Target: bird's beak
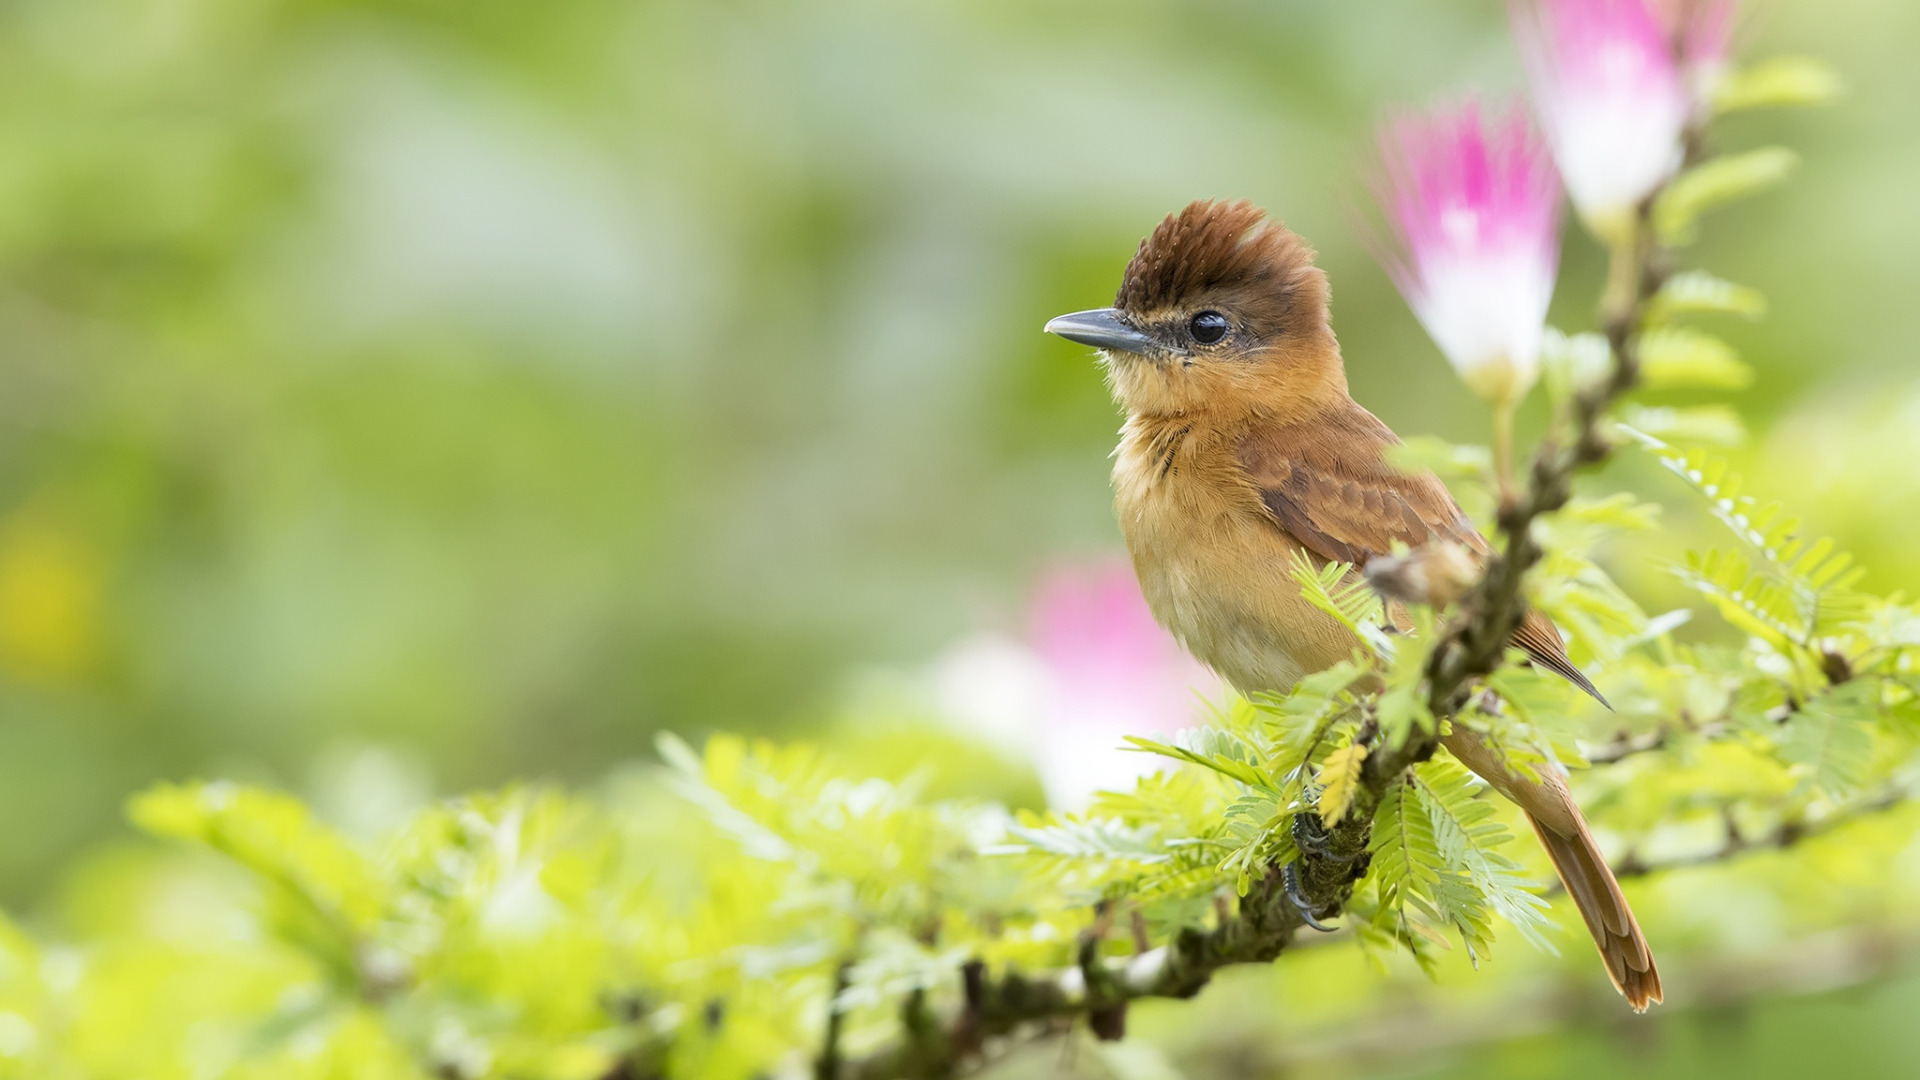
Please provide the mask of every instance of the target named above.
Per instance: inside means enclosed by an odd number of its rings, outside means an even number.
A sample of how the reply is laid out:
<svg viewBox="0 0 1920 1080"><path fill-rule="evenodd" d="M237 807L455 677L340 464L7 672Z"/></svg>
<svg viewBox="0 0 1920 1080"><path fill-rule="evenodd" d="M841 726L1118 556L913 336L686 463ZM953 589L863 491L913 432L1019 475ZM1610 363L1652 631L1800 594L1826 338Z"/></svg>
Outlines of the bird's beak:
<svg viewBox="0 0 1920 1080"><path fill-rule="evenodd" d="M1152 338L1129 325L1116 309L1104 308L1062 315L1050 320L1044 327L1045 331L1074 342L1102 349L1147 355L1166 350Z"/></svg>

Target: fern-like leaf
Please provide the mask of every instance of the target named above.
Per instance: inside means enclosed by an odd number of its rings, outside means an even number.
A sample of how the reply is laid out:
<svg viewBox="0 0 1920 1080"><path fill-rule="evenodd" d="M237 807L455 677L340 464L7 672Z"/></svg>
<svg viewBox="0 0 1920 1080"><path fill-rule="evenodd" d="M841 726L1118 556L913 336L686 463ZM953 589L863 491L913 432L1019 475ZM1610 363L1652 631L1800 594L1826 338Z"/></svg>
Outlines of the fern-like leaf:
<svg viewBox="0 0 1920 1080"><path fill-rule="evenodd" d="M1355 741L1330 752L1316 780L1320 788L1317 808L1324 825L1330 828L1345 818L1354 801L1362 768L1368 753L1366 743Z"/></svg>
<svg viewBox="0 0 1920 1080"><path fill-rule="evenodd" d="M1711 600L1732 621L1754 635L1807 649L1816 637L1863 617L1866 604L1852 589L1865 572L1827 538L1810 542L1801 534L1801 522L1776 503L1763 504L1743 492L1743 478L1724 460L1700 450L1682 451L1642 431L1622 426L1622 430L1651 452L1661 465L1704 498L1711 514L1753 553L1753 559L1715 551L1690 555L1681 579Z"/></svg>
<svg viewBox="0 0 1920 1080"><path fill-rule="evenodd" d="M1383 616L1383 608L1379 597L1349 563L1331 562L1317 567L1303 551L1296 549L1291 556L1290 573L1301 588L1303 597L1365 640L1371 640L1369 628L1377 628Z"/></svg>
<svg viewBox="0 0 1920 1080"><path fill-rule="evenodd" d="M1133 749L1204 767L1246 786L1271 789L1275 783L1263 767L1260 750L1238 733L1215 727L1185 728L1176 733L1173 744L1138 736L1124 736Z"/></svg>

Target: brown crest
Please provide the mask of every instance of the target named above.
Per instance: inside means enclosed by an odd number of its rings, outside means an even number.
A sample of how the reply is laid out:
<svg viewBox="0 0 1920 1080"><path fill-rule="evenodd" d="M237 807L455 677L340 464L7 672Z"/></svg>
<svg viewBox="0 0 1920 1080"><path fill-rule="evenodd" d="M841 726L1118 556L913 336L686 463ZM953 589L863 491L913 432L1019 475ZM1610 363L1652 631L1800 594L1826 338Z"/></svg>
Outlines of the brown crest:
<svg viewBox="0 0 1920 1080"><path fill-rule="evenodd" d="M1141 245L1125 271L1115 306L1130 312L1145 312L1179 305L1222 286L1258 295L1291 291L1308 280L1324 281L1312 267L1314 252L1304 241L1249 201L1198 200L1176 214L1169 214Z"/></svg>

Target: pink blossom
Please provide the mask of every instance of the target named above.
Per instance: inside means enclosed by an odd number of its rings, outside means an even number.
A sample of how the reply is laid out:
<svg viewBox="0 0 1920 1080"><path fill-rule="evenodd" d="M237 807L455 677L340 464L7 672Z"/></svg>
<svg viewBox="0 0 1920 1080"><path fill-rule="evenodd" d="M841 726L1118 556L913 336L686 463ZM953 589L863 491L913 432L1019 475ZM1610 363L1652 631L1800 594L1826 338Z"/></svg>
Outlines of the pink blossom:
<svg viewBox="0 0 1920 1080"><path fill-rule="evenodd" d="M1738 9L1737 0L1653 0L1655 13L1677 49L1684 78L1693 102L1696 117L1703 115L1710 105L1713 94L1729 63L1732 36Z"/></svg>
<svg viewBox="0 0 1920 1080"><path fill-rule="evenodd" d="M1686 84L1671 33L1644 0L1511 0L1514 27L1547 138L1572 200L1588 227L1609 242L1619 239L1637 204L1673 175L1683 159L1683 131L1694 110L1694 96ZM1714 36L1703 28L1701 49L1708 48ZM1696 9L1695 0L1679 0L1681 7Z"/></svg>
<svg viewBox="0 0 1920 1080"><path fill-rule="evenodd" d="M1096 791L1129 788L1133 781L1164 766L1163 759L1124 749L1124 735L1165 736L1194 723L1204 706L1200 693L1218 693L1220 680L1186 653L1153 619L1127 561L1117 559L1052 568L1036 589L1025 642L1001 635L982 635L957 645L936 665L936 689L945 711L956 721L984 734L1014 734L1040 774L1051 803L1069 807L1081 805Z"/></svg>
<svg viewBox="0 0 1920 1080"><path fill-rule="evenodd" d="M1387 123L1379 136L1385 173L1378 192L1397 241L1383 258L1389 272L1428 333L1471 388L1491 401L1512 402L1525 394L1537 376L1540 342L1558 268L1560 187L1550 158L1522 108L1515 106L1490 118L1472 102L1457 108L1395 118Z"/></svg>

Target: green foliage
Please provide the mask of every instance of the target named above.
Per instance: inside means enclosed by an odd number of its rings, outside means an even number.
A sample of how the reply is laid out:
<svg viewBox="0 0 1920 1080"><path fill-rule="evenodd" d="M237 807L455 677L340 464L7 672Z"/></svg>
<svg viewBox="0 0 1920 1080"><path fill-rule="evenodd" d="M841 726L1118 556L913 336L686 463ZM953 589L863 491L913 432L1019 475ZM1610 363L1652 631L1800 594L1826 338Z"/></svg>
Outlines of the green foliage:
<svg viewBox="0 0 1920 1080"><path fill-rule="evenodd" d="M1784 721L1784 732L1778 739L1778 754L1792 766L1801 783L1826 796L1843 796L1858 788L1865 775L1873 748L1874 702L1870 697L1880 692L1874 684L1863 679L1818 695Z"/></svg>
<svg viewBox="0 0 1920 1080"><path fill-rule="evenodd" d="M1647 319L1651 322L1664 322L1679 314L1704 312L1732 314L1755 320L1765 314L1766 300L1757 290L1728 282L1702 270L1688 270L1674 274L1661 287L1648 305Z"/></svg>
<svg viewBox="0 0 1920 1080"><path fill-rule="evenodd" d="M1662 242L1674 246L1690 244L1698 237L1698 217L1716 206L1753 195L1784 181L1798 163L1798 156L1786 148L1768 147L1743 153L1713 158L1683 173L1661 193L1654 207L1653 226Z"/></svg>
<svg viewBox="0 0 1920 1080"><path fill-rule="evenodd" d="M1620 410L1620 419L1628 426L1664 440L1695 445L1737 446L1746 443L1748 434L1745 424L1736 410L1724 405L1710 405L1682 407L1630 404Z"/></svg>
<svg viewBox="0 0 1920 1080"><path fill-rule="evenodd" d="M1699 331L1685 328L1663 328L1643 334L1640 345L1643 383L1648 390L1699 389L1732 390L1743 389L1752 382L1753 372L1725 342Z"/></svg>
<svg viewBox="0 0 1920 1080"><path fill-rule="evenodd" d="M287 796L226 783L183 786L163 785L133 799L127 812L135 824L154 835L197 842L228 857L270 885L272 919L279 934L328 963L336 977L349 984L357 978L361 946L386 914L375 876L363 857L332 831L315 822L304 805Z"/></svg>
<svg viewBox="0 0 1920 1080"><path fill-rule="evenodd" d="M1512 833L1495 817L1492 805L1480 796L1483 788L1465 769L1448 759L1425 763L1385 794L1376 818L1369 878L1375 883L1378 905L1370 915L1375 929L1410 947L1416 958L1429 965L1433 956L1421 946L1422 940L1445 944L1441 931L1456 933L1471 957L1483 956L1492 943L1495 914L1536 944L1547 948L1544 936L1546 903L1530 890L1520 866L1498 850L1512 839Z"/></svg>
<svg viewBox="0 0 1920 1080"><path fill-rule="evenodd" d="M1837 72L1827 64L1813 58L1784 56L1769 58L1722 76L1714 90L1711 102L1716 113L1725 113L1743 109L1790 106L1806 107L1829 104L1843 92L1844 85Z"/></svg>
<svg viewBox="0 0 1920 1080"><path fill-rule="evenodd" d="M1712 549L1689 553L1680 577L1745 631L1782 648L1815 649L1815 639L1845 629L1863 617L1866 601L1852 590L1864 572L1829 539L1806 540L1799 520L1776 502L1761 503L1744 493L1744 479L1724 460L1699 449L1682 452L1645 433L1628 430L1662 465L1705 499L1710 513L1740 541L1739 550Z"/></svg>
<svg viewBox="0 0 1920 1080"><path fill-rule="evenodd" d="M1659 519L1660 508L1623 492L1599 499L1576 497L1563 512L1536 529L1544 550L1541 571L1530 584L1529 601L1546 613L1570 637L1577 656L1612 661L1646 629L1647 616L1595 561L1596 550L1620 533L1652 531Z"/></svg>
<svg viewBox="0 0 1920 1080"><path fill-rule="evenodd" d="M1384 615L1384 607L1380 598L1350 564L1334 562L1318 565L1302 550L1296 549L1291 553L1290 574L1301 587L1302 596L1320 610L1333 617L1357 637L1372 644L1378 652L1391 653L1392 645L1379 631Z"/></svg>
<svg viewBox="0 0 1920 1080"><path fill-rule="evenodd" d="M83 958L81 976L45 981L38 943L0 923L0 1008L36 1032L29 1076L114 1075L122 1042L89 1036L80 1015L118 1016L178 985L138 1041L142 1074L187 1080L217 1027L231 1075L598 1079L621 1070L719 1078L755 1076L817 1051L832 1013L849 1054L897 1038L904 1001L951 1009L969 960L995 971L1070 968L1089 929L1125 917L1155 944L1214 923L1236 892L1297 858L1293 823L1303 813L1331 821L1353 812L1352 786L1372 747L1418 729L1425 647L1445 614L1415 609L1390 658L1358 654L1279 696L1236 701L1171 740L1133 740L1171 766L1076 813L1011 811L991 802L930 800L923 778L867 778L827 749L714 736L701 748L663 737L663 769L576 797L528 787L441 803L374 839L349 840L288 796L232 784L161 786L133 801L130 813L144 830L218 854L231 869L221 917L245 928L234 945L140 936ZM1915 748L1909 650L1920 649L1920 612L1880 599L1805 645L1769 631L1740 646L1684 647L1669 637L1682 616L1644 617L1623 595L1568 620L1620 711L1609 715L1548 673L1508 665L1457 718L1521 772L1574 764L1615 725L1679 725L1666 752L1636 754L1576 778L1595 822L1634 841L1702 827L1800 828L1897 793ZM1548 951L1555 940L1531 845L1515 843L1514 811L1444 754L1390 784L1374 811L1369 867L1342 916L1355 945L1386 968L1397 953L1436 973L1456 954L1477 964L1508 931ZM1617 594L1589 551L1605 537L1652 526L1653 508L1617 496L1578 502L1541 534L1550 553L1534 586L1544 597ZM1830 559L1759 528L1783 571L1813 582ZM1315 575L1309 585L1347 613L1339 579ZM1113 935L1099 950L1128 951L1130 935ZM1845 669L1819 663L1833 649L1848 658ZM1730 483L1709 466L1698 484Z"/></svg>

